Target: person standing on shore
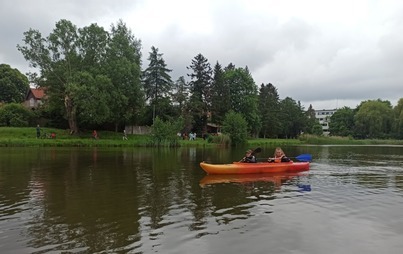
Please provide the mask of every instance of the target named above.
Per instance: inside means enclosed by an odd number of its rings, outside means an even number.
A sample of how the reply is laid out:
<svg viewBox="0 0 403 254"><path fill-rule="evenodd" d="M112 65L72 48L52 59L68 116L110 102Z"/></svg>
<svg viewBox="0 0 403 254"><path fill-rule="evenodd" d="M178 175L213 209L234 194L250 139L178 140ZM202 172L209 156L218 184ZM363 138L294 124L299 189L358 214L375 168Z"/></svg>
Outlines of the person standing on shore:
<svg viewBox="0 0 403 254"><path fill-rule="evenodd" d="M41 130L39 124L38 124L36 128L36 134L38 140L40 138Z"/></svg>

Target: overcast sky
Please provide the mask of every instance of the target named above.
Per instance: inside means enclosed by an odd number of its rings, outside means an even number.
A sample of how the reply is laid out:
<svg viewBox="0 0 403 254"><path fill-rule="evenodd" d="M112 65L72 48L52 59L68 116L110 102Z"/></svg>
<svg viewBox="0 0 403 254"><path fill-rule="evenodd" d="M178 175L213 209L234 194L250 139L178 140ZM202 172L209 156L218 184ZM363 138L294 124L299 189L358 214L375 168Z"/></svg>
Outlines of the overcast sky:
<svg viewBox="0 0 403 254"><path fill-rule="evenodd" d="M179 76L186 76L189 72L186 68L195 56L200 53L205 56L213 67L217 61L224 67L230 63L238 67L248 67L257 85L272 83L278 90L280 98L290 97L299 102L307 109L311 103L314 109L331 109L346 106L354 108L362 101L377 99L388 100L395 106L398 99L403 97L403 1L396 0L136 0L2 0L0 4L0 63L8 64L24 73L30 71L28 63L16 48L16 44L22 44L23 33L31 28L38 30L46 37L54 29L55 23L61 19L67 19L78 27L85 27L95 22L109 31L112 23L116 24L121 19L132 31L136 38L142 40L143 70L149 65L147 59L151 46L155 46L163 56L168 68L174 70L171 74L172 80L177 80Z"/></svg>

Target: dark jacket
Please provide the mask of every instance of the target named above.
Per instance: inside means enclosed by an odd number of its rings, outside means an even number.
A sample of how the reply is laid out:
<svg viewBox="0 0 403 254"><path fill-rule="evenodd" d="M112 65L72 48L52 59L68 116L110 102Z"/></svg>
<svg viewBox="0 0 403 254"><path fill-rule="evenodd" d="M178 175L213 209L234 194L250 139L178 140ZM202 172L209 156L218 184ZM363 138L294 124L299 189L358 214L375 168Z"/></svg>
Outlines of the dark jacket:
<svg viewBox="0 0 403 254"><path fill-rule="evenodd" d="M248 157L244 157L241 162L250 163L256 163L257 161L255 157L255 156L252 155Z"/></svg>

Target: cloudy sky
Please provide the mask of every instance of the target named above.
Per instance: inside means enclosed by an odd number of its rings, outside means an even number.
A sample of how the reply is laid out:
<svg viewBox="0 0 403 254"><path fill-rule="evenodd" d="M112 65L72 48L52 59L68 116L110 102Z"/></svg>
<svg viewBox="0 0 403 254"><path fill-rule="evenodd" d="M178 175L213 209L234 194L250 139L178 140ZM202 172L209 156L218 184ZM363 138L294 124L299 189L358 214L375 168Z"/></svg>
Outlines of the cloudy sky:
<svg viewBox="0 0 403 254"><path fill-rule="evenodd" d="M204 0L35 0L2 0L0 4L0 63L8 64L24 73L31 71L28 63L15 46L22 43L23 33L31 28L38 30L47 37L59 19L67 19L80 28L95 23L109 30L111 24L121 20L131 29L136 38L142 40L143 68L147 67L148 63L147 59L151 46L155 46L163 56L168 67L173 70L171 74L173 80L188 73L187 67L195 56L200 53L205 56L213 67L217 61L223 66L232 63L238 67L248 67L257 85L271 83L277 88L281 99L288 97L301 102L306 109L311 104L316 109L331 109L346 106L354 108L362 101L376 99L389 100L395 106L398 99L403 97L403 1L396 0Z"/></svg>

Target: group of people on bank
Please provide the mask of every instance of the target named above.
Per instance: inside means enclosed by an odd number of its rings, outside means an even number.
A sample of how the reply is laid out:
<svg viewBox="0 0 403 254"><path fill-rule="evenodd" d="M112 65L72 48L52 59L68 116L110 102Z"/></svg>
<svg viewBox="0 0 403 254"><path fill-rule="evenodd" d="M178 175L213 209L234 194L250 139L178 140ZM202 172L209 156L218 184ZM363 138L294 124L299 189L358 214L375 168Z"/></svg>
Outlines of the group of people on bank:
<svg viewBox="0 0 403 254"><path fill-rule="evenodd" d="M285 162L289 162L291 161L290 158L286 157L286 156L283 150L279 147L278 146L275 150L273 157L269 157L267 161L270 162L274 163ZM247 150L245 155L240 162L249 163L255 163L258 161L253 153L254 151L250 149L251 150Z"/></svg>

